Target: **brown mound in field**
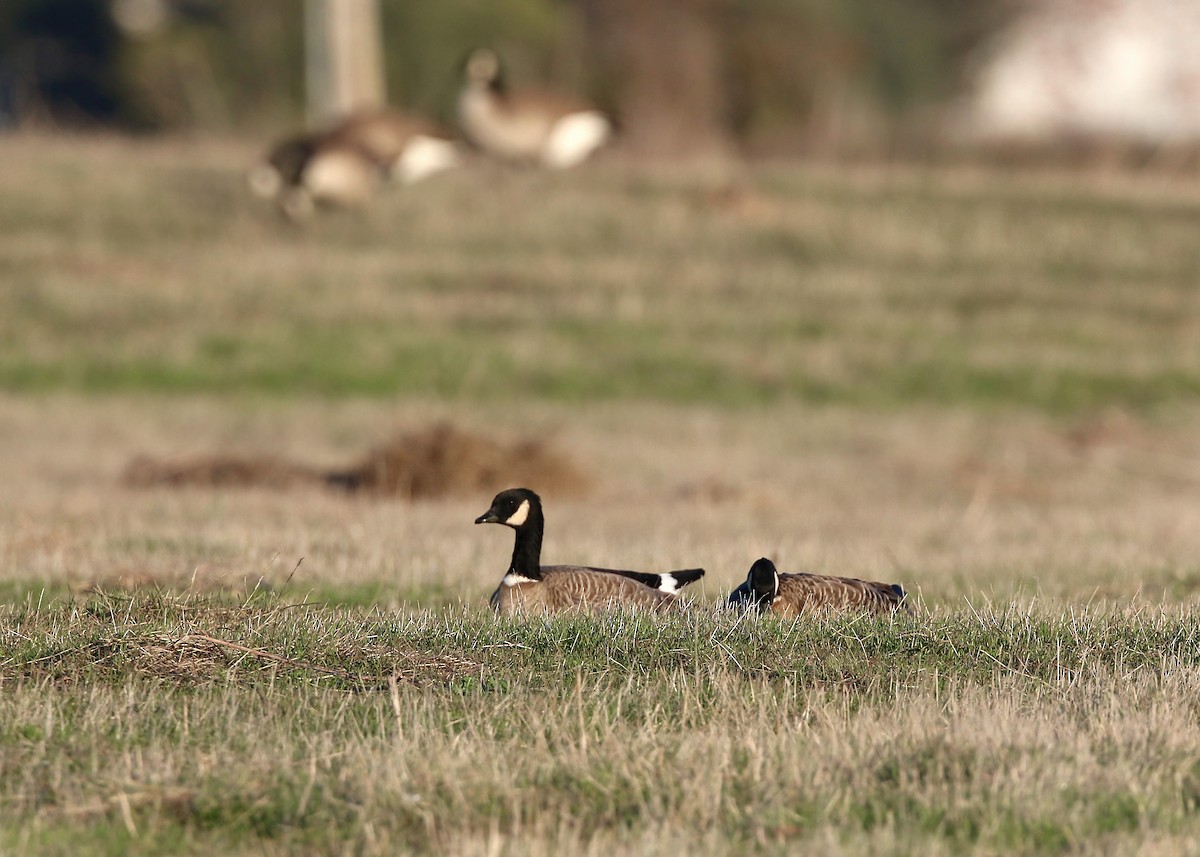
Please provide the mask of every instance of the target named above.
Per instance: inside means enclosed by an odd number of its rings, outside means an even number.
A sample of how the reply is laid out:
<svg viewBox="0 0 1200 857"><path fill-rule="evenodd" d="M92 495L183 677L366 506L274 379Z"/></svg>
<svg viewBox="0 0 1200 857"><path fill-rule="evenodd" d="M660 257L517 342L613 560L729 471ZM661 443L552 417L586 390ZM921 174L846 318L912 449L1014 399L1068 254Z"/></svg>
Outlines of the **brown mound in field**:
<svg viewBox="0 0 1200 857"><path fill-rule="evenodd" d="M444 422L428 428L402 433L370 452L349 468L325 471L272 456L211 455L186 459L156 459L140 456L129 463L122 477L124 484L141 487L159 485L179 486L288 488L308 484L321 484L352 491L415 499L493 492L521 484L561 494L582 492L587 480L575 465L540 439L503 443L472 434Z"/></svg>
<svg viewBox="0 0 1200 857"><path fill-rule="evenodd" d="M314 484L326 482L325 476L318 471L272 456L253 457L249 456L212 455L173 459L158 459L142 455L130 461L122 476L122 481L128 485L141 487L157 485L183 486L188 485L215 487L253 487L288 488L300 484Z"/></svg>
<svg viewBox="0 0 1200 857"><path fill-rule="evenodd" d="M583 477L571 463L540 441L522 441L511 444L498 443L463 431L444 422L422 431L401 434L369 453L356 466L339 473L329 474L330 483L351 489L417 498L500 490L515 485L536 485L549 491L577 491L582 487Z"/></svg>

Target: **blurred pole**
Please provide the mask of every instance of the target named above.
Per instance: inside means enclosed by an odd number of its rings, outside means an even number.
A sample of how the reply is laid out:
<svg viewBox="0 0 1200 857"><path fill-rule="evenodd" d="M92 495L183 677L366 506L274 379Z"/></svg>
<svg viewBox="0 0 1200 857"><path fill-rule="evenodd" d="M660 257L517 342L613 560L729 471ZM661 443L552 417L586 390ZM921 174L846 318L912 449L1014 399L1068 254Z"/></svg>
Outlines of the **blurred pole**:
<svg viewBox="0 0 1200 857"><path fill-rule="evenodd" d="M306 94L307 117L310 126L328 123L358 109L383 106L386 101L383 68L382 44L378 0L305 0Z"/></svg>

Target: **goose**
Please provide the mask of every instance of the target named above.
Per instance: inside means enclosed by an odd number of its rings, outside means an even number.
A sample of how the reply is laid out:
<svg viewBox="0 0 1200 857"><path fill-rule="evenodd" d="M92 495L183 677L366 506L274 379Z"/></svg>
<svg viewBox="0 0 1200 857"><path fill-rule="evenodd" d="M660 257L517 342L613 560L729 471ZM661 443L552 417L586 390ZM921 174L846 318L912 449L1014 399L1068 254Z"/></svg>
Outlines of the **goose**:
<svg viewBox="0 0 1200 857"><path fill-rule="evenodd" d="M497 494L488 510L474 520L476 524L493 523L511 527L515 532L515 542L511 563L499 586L490 599L491 606L501 615L525 611L558 612L568 610L593 610L616 606L662 610L675 608L678 589L701 578L705 572L699 568L674 571L662 574L569 565L540 565L540 555L544 525L544 518L540 497L529 488L512 488Z"/></svg>
<svg viewBox="0 0 1200 857"><path fill-rule="evenodd" d="M457 112L460 127L469 141L482 151L504 160L532 163L558 169L575 166L587 158L610 138L613 125L604 114L591 105L558 93L532 89L513 90L507 87L498 56L490 49L477 49L471 53L465 64L463 85L458 99Z"/></svg>
<svg viewBox="0 0 1200 857"><path fill-rule="evenodd" d="M764 557L754 562L744 583L729 596L727 604L755 610L760 613L772 612L782 617L793 618L806 613L826 611L861 612L888 614L905 608L905 590L899 585L850 578L801 573L779 573L771 560Z"/></svg>
<svg viewBox="0 0 1200 857"><path fill-rule="evenodd" d="M331 206L349 207L363 204L389 180L410 184L456 165L459 158L457 145L426 121L394 111L359 112L321 132L294 136L281 141L249 172L248 181L253 192L265 198L273 198L284 213L296 220L308 215L318 207Z"/></svg>
<svg viewBox="0 0 1200 857"><path fill-rule="evenodd" d="M331 143L354 145L383 168L388 177L403 184L411 184L457 165L459 161L458 145L442 130L426 120L394 110L355 113L328 132L325 139Z"/></svg>

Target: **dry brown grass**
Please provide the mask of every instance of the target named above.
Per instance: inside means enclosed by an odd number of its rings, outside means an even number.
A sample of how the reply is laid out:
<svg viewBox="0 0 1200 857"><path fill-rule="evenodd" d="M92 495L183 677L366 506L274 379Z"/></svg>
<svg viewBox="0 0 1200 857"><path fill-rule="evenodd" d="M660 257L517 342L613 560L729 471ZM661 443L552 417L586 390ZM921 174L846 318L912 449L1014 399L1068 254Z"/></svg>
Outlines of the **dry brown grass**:
<svg viewBox="0 0 1200 857"><path fill-rule="evenodd" d="M103 637L79 646L69 647L30 661L0 664L0 684L50 681L59 686L103 680L104 674L145 677L157 684L192 688L230 680L233 675L252 680L254 674L282 669L338 679L346 688L359 691L386 689L396 682L420 683L425 682L449 683L457 678L479 675L481 663L460 655L423 653L410 646L353 645L345 644L340 654L345 660L369 664L370 670L356 673L342 667L322 665L198 632L179 634L136 632ZM209 617L194 614L192 621L202 628Z"/></svg>
<svg viewBox="0 0 1200 857"><path fill-rule="evenodd" d="M316 657L304 648L305 625L266 640L254 637L272 606L305 598L378 603L385 611L361 627L405 621L417 605L482 604L506 564L510 540L471 523L491 494L418 502L316 491L125 488L116 480L132 449L202 449L213 440L311 462L347 460L397 414L382 403L5 396L0 407L0 561L10 586L83 585L125 569L145 586L266 598L266 610L190 619L193 637L124 623L120 598L94 616L97 640L16 672L3 669L0 770L7 784L5 849L121 855L214 849L233 854L303 852L485 854L742 853L917 854L1069 853L1078 848L1166 857L1192 852L1196 798L1195 664L1166 658L1158 669L1097 663L1027 678L1002 649L960 653L973 675L956 677L906 661L903 680L864 679L851 667L835 681L740 674L714 646L711 665L630 671L629 682L562 674L560 667L504 669L496 654L464 642L455 656L351 631ZM629 565L707 565L699 601L721 598L761 553L788 567L902 580L935 616L969 615L1015 601L1037 614L1122 608L1189 613L1196 603L1198 416L1184 410L1154 421L1118 412L1065 422L1037 415L918 410L886 414L789 406L734 412L654 406L408 404L405 421L443 420L511 435L542 430L598 476L587 498L548 495L548 557ZM855 652L870 631L838 637L809 666L836 675L840 648Z"/></svg>
<svg viewBox="0 0 1200 857"><path fill-rule="evenodd" d="M566 408L533 403L520 407L411 405L408 418L444 420L510 435L540 429L596 476L586 498L547 491L547 559L652 568L702 565L710 572L697 589L703 599L719 598L740 582L754 558L771 555L784 570L810 570L901 582L926 605L1035 598L1048 603L1193 604L1200 589L1200 519L1193 498L1200 475L1195 415L1184 412L1154 422L1119 414L1065 423L1033 415L927 411L872 415L852 410L785 407L737 413L640 405ZM481 603L504 569L510 545L501 532L470 525L491 499L491 489L414 505L312 492L128 489L116 479L132 450L204 448L215 438L312 462L344 460L369 442L376 426L395 422L392 408L372 403L177 401L8 397L0 411L0 431L10 452L0 463L0 552L7 579L28 586L116 582L115 577L197 591L282 586L303 556L288 590L393 603Z"/></svg>

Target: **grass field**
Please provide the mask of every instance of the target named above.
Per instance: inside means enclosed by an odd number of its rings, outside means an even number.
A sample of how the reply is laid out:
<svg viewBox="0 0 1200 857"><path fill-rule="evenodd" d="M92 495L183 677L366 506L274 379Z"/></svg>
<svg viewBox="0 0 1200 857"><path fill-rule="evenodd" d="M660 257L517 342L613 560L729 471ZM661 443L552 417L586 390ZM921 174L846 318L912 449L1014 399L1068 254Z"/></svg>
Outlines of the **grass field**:
<svg viewBox="0 0 1200 857"><path fill-rule="evenodd" d="M254 149L231 143L1 137L0 144L0 476L0 854L530 854L571 853L1195 854L1200 836L1200 179L1176 176L795 165L696 175L608 164L560 176L473 168L296 229L252 203L239 182ZM547 559L639 567L706 566L686 615L497 621L483 609L512 548L507 530L472 526L491 493L415 503L317 490L128 488L118 478L131 457L237 451L336 466L400 429L439 420L503 439L546 438L591 477L586 494L547 496ZM799 569L903 582L917 607L912 617L755 623L714 609L760 554Z"/></svg>

